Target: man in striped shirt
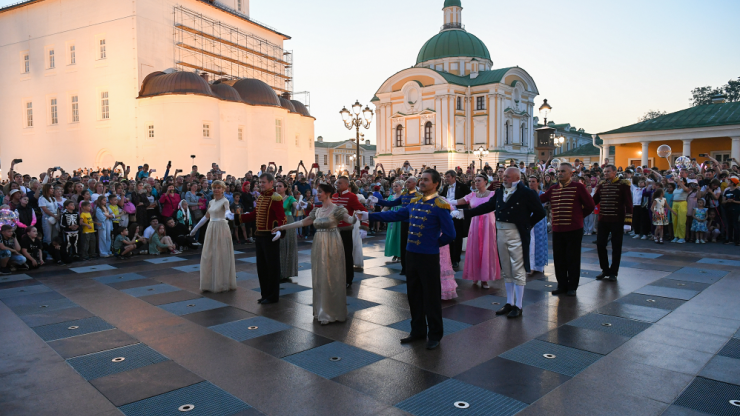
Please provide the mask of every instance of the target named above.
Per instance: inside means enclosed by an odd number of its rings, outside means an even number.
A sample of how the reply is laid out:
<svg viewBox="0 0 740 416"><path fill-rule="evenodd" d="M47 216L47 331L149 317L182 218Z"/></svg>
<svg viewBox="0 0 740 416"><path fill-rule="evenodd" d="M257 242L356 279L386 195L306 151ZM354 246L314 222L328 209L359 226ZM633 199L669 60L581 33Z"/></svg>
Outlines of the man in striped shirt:
<svg viewBox="0 0 740 416"><path fill-rule="evenodd" d="M346 176L342 176L337 179L336 184L337 192L332 197L332 203L347 209L349 215L352 216L355 211L367 211L363 204L360 203L356 195L351 192L349 188L350 185L349 180ZM353 225L342 221L338 226L344 249L346 273L346 278L347 288L351 287L354 278L353 245L353 239L352 235Z"/></svg>

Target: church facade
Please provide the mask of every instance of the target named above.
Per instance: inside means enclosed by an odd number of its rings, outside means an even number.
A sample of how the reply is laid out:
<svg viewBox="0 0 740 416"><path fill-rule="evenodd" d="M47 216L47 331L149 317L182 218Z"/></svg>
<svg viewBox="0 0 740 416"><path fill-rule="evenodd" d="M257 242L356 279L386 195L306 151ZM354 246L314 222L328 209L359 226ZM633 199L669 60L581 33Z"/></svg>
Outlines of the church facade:
<svg viewBox="0 0 740 416"><path fill-rule="evenodd" d="M387 168L398 167L408 160L415 169L424 165L441 170L468 166L473 162L479 167L478 159L473 152L481 148L490 151L483 161L492 164L513 159L517 161L534 162L534 99L539 93L532 77L523 68L515 67L495 69L489 50L481 40L467 31L462 23L462 5L460 0L445 0L443 9L444 23L440 32L429 40L420 50L415 66L394 74L381 85L372 101L376 108L377 122L377 161Z"/></svg>

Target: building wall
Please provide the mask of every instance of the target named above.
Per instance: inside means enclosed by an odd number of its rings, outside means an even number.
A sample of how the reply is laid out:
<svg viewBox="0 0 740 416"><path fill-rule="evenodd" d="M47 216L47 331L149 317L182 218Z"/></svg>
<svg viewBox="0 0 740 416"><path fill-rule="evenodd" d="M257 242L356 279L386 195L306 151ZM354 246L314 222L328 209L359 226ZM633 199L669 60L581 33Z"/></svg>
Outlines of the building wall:
<svg viewBox="0 0 740 416"><path fill-rule="evenodd" d="M724 138L696 139L691 142L691 155L686 155L697 159L697 162L702 163L708 161L708 159L697 155L701 154L707 154L711 156L713 152L721 152L730 153L731 147L731 140L728 136ZM662 170L672 168L665 159L657 157L657 148L661 145L665 144L671 147L672 151L671 159L682 155L683 143L681 140L668 140L670 141L653 142L649 144L648 158L653 158L657 167ZM641 155L642 147L641 143L630 143L630 144L615 145L615 151L614 161L616 166L627 167L629 159L641 159Z"/></svg>

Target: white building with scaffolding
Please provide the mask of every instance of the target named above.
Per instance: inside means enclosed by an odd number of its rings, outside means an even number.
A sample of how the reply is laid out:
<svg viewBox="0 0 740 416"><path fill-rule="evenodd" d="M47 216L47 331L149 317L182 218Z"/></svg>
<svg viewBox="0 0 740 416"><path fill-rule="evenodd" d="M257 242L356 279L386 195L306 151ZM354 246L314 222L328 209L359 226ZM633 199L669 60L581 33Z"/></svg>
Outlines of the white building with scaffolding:
<svg viewBox="0 0 740 416"><path fill-rule="evenodd" d="M212 161L236 176L270 162L291 167L314 160L314 119L309 112L308 93L301 93L304 102L293 100L293 57L283 44L290 37L249 17L249 0L136 0L125 2L114 0L28 0L0 9L0 58L5 76L0 78L0 158L7 166L14 157L26 159L20 170L33 174L61 164L66 169L82 167L110 167L118 160L130 165L147 163L153 167L163 167L170 159L175 167L188 167L194 154L196 164L209 166Z"/></svg>

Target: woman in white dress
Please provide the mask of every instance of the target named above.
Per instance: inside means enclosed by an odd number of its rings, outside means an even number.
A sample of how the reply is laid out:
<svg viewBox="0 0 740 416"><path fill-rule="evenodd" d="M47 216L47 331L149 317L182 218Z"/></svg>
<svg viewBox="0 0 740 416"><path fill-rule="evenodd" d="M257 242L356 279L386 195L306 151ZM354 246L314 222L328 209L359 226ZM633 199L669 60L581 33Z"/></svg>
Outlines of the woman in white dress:
<svg viewBox="0 0 740 416"><path fill-rule="evenodd" d="M228 217L234 217L229 208L229 200L223 195L226 188L224 182L217 180L212 183L212 188L214 199L209 202L208 209L205 215L191 232L192 237L207 220L211 222L207 228L201 257L200 272L200 291L205 292L217 293L237 289L234 253L230 230L227 221Z"/></svg>
<svg viewBox="0 0 740 416"><path fill-rule="evenodd" d="M356 222L356 217L350 216L345 208L334 205L331 200L334 190L329 184L320 184L318 190L318 197L322 204L321 208L316 208L312 210L309 217L301 221L288 224L275 228L273 232L281 231L314 225L316 232L313 240L311 257L313 298L313 315L323 325L337 321L344 322L347 316L346 293L346 278L344 250L342 240L337 227L340 221L351 223Z"/></svg>

